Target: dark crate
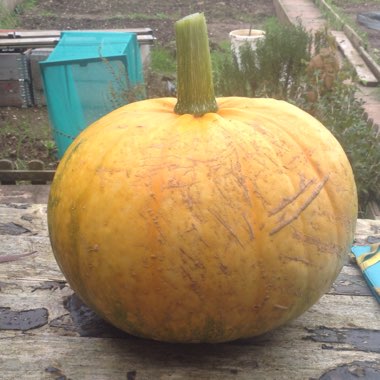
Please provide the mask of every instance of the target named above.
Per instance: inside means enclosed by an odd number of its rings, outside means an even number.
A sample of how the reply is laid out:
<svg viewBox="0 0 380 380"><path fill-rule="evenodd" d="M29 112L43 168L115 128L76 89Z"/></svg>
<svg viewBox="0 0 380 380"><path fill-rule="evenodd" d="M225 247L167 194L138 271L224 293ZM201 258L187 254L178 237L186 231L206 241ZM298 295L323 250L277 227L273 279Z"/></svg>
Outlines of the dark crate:
<svg viewBox="0 0 380 380"><path fill-rule="evenodd" d="M21 80L30 80L30 77L28 67L27 56L21 53L0 53L0 81Z"/></svg>
<svg viewBox="0 0 380 380"><path fill-rule="evenodd" d="M46 100L44 94L43 84L42 80L40 67L39 62L47 59L53 50L53 48L38 48L36 49L32 49L28 50L26 54L28 58L29 65L31 76L31 83L33 99L35 105L40 107L46 105Z"/></svg>
<svg viewBox="0 0 380 380"><path fill-rule="evenodd" d="M0 106L23 107L27 107L32 105L32 101L30 87L30 82L26 80L2 80L0 83Z"/></svg>

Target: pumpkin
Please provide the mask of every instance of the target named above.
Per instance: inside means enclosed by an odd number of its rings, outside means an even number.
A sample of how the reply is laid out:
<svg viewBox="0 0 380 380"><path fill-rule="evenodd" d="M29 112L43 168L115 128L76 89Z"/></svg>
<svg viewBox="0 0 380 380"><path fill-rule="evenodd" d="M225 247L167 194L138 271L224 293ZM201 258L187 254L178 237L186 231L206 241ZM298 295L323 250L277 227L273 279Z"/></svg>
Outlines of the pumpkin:
<svg viewBox="0 0 380 380"><path fill-rule="evenodd" d="M58 263L71 286L88 306L109 322L133 335L168 342L221 342L258 335L282 325L305 312L328 290L344 264L353 236L357 214L357 199L353 174L346 156L338 142L320 122L295 106L279 100L232 97L214 99L206 27L203 14L195 14L176 22L178 61L178 100L171 98L150 99L128 104L103 117L82 132L69 147L60 163L51 187L48 206L48 224L52 248Z"/></svg>

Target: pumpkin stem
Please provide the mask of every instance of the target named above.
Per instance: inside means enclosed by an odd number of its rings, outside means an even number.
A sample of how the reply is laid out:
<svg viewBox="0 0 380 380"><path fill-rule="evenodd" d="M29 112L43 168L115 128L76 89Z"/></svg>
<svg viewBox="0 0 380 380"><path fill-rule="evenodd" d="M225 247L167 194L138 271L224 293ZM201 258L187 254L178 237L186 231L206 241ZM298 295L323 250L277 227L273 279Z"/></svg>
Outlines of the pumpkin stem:
<svg viewBox="0 0 380 380"><path fill-rule="evenodd" d="M201 116L209 112L216 112L218 108L215 97L212 77L211 62L206 23L204 15L200 13L196 13L183 18L175 23L177 55L177 103L175 107L174 112L178 114L192 114L195 116Z"/></svg>

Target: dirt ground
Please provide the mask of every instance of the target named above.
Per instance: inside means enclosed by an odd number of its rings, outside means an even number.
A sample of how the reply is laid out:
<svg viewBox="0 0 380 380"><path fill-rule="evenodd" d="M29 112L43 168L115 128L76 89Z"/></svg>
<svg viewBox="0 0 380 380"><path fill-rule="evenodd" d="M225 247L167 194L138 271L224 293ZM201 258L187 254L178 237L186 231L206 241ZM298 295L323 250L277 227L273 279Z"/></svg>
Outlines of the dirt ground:
<svg viewBox="0 0 380 380"><path fill-rule="evenodd" d="M222 1L212 0L200 0L196 1L182 0L149 0L145 1L137 0L94 0L90 2L86 0L38 0L32 8L23 11L20 15L20 27L28 29L80 29L146 27L152 28L158 43L165 45L173 43L174 39L174 22L182 17L195 12L204 12L207 19L211 42L218 42L228 39L228 32L234 29L247 28L252 24L254 28L260 27L266 18L275 14L273 2L269 0L226 0ZM367 28L357 23L356 18L358 13L376 11L380 12L380 0L363 1L359 0L333 0L332 3L339 8L356 24L357 28L367 34L370 47L376 49L380 49L380 31Z"/></svg>
<svg viewBox="0 0 380 380"><path fill-rule="evenodd" d="M380 0L365 1L361 1L333 0L333 4L343 11L343 13L347 18L351 20L358 30L367 35L368 36L363 39L368 41L368 46L372 53L377 55L380 60L380 30L374 30L362 25L357 22L357 15L361 13L376 12L380 12Z"/></svg>
<svg viewBox="0 0 380 380"><path fill-rule="evenodd" d="M223 1L211 0L196 1L182 0L149 0L145 1L137 0L95 0L90 2L86 0L68 0L64 1L52 0L39 0L36 6L21 15L21 21L22 27L33 29L80 29L146 27L152 28L158 43L166 45L174 42L174 22L180 18L195 12L204 12L207 19L211 41L217 42L228 39L228 33L234 29L247 28L251 23L254 27L261 26L266 18L275 14L273 3L267 0L227 0Z"/></svg>

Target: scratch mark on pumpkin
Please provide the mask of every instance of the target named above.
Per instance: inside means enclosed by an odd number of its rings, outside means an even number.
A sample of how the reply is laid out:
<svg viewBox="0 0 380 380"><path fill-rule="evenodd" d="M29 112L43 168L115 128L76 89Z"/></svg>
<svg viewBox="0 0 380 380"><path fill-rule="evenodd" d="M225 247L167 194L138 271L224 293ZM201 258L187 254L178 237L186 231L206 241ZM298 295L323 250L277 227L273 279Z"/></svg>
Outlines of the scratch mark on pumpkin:
<svg viewBox="0 0 380 380"><path fill-rule="evenodd" d="M203 269L204 271L205 267L204 264L200 261L196 259L191 255L186 252L183 248L180 248L180 254L182 258L182 261L188 266L189 266L188 264L190 261L193 265L193 267L192 269L198 268L199 269Z"/></svg>
<svg viewBox="0 0 380 380"><path fill-rule="evenodd" d="M243 218L246 223L246 225L247 225L250 238L250 240L254 240L254 233L253 228L251 224L247 219L246 215L244 214L243 213Z"/></svg>
<svg viewBox="0 0 380 380"><path fill-rule="evenodd" d="M283 256L285 255L281 256L281 259L286 259L286 261L293 261L302 263L308 266L312 265L312 264L309 260L303 259L299 257Z"/></svg>
<svg viewBox="0 0 380 380"><path fill-rule="evenodd" d="M207 210L223 225L223 226L241 247L245 247L244 246L241 242L238 237L233 230L226 222L226 221L222 219L222 217L215 212L210 209Z"/></svg>
<svg viewBox="0 0 380 380"><path fill-rule="evenodd" d="M200 290L200 286L199 285L194 279L191 274L186 268L182 266L181 268L183 277L188 279L190 283L190 287L195 294L201 299L203 298L203 296Z"/></svg>
<svg viewBox="0 0 380 380"><path fill-rule="evenodd" d="M230 202L230 198L224 194L223 190L216 181L214 181L216 190L217 190L222 197L225 201Z"/></svg>
<svg viewBox="0 0 380 380"><path fill-rule="evenodd" d="M277 304L274 304L276 305L272 305L276 308L282 310L287 310L290 309L286 306L281 305Z"/></svg>
<svg viewBox="0 0 380 380"><path fill-rule="evenodd" d="M298 218L301 214L312 202L319 194L322 190L329 178L329 175L326 175L323 179L316 187L311 194L305 201L298 209L290 218L284 220L270 231L269 236L274 235Z"/></svg>
<svg viewBox="0 0 380 380"><path fill-rule="evenodd" d="M300 188L298 192L297 192L292 196L283 198L281 204L271 211L268 212L269 216L272 216L280 212L287 206L293 202L309 188L316 181L312 180L307 181L309 182L303 183L302 183Z"/></svg>
<svg viewBox="0 0 380 380"><path fill-rule="evenodd" d="M305 235L296 230L294 230L292 236L296 239L304 243L310 244L316 246L318 249L318 251L339 256L342 254L342 247L338 244L331 243L329 242L323 241L319 238L311 236Z"/></svg>
<svg viewBox="0 0 380 380"><path fill-rule="evenodd" d="M222 263L220 263L219 267L221 272L225 275L229 275L230 273L228 272L230 272L227 266Z"/></svg>
<svg viewBox="0 0 380 380"><path fill-rule="evenodd" d="M207 164L218 163L218 160L216 159L197 159L189 157L186 159L194 164Z"/></svg>
<svg viewBox="0 0 380 380"><path fill-rule="evenodd" d="M246 180L241 171L240 163L238 163L238 170L239 174L237 174L232 168L231 173L232 175L235 179L240 187L243 191L244 197L249 206L252 206L252 202L250 197L249 194L248 188L246 182Z"/></svg>

